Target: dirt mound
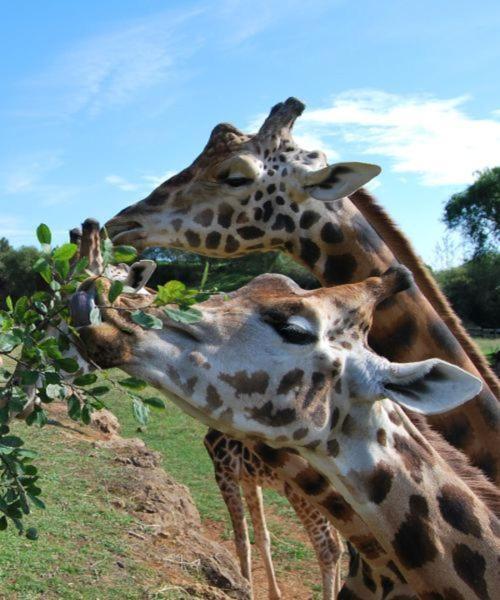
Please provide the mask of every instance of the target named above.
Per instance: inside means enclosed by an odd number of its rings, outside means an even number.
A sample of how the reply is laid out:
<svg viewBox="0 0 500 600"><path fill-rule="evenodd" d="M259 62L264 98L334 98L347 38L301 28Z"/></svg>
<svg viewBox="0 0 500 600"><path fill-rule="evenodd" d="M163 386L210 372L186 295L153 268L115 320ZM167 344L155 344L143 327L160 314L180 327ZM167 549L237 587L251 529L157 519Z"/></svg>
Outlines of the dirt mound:
<svg viewBox="0 0 500 600"><path fill-rule="evenodd" d="M67 435L87 440L96 448L105 449L111 460L119 470L118 476L110 478L105 484L112 497L112 503L118 510L124 510L141 522L128 533L133 542L135 558L154 568L159 576L147 598L174 597L180 599L194 599L221 600L231 598L242 600L251 599L248 583L241 575L236 560L225 547L205 535L200 516L187 487L178 483L160 467L160 454L149 449L142 440L135 438L126 439L118 436L115 417L107 411L94 412L91 428L78 425L68 419L64 409L55 404L50 407L52 422L61 426Z"/></svg>

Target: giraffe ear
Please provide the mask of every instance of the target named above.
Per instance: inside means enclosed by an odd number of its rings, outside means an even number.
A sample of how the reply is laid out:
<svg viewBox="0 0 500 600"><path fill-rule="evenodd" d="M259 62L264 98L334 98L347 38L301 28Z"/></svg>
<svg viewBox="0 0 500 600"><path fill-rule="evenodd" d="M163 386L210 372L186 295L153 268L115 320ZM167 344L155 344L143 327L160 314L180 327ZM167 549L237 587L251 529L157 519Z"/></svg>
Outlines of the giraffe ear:
<svg viewBox="0 0 500 600"><path fill-rule="evenodd" d="M151 260L140 260L140 261L133 263L130 268L126 279L124 285L131 288L136 292L143 288L146 285L157 266L155 262Z"/></svg>
<svg viewBox="0 0 500 600"><path fill-rule="evenodd" d="M356 162L347 162L343 163L337 163L319 170L305 173L303 181L305 190L313 197L319 200L326 201L332 201L339 198L345 197L352 193L378 175L381 171L380 167L372 164Z"/></svg>
<svg viewBox="0 0 500 600"><path fill-rule="evenodd" d="M431 359L420 362L406 363L389 363L382 376L382 394L401 405L413 411L428 415L443 413L453 409L473 398L481 391L482 385L481 380L459 367L438 359Z"/></svg>

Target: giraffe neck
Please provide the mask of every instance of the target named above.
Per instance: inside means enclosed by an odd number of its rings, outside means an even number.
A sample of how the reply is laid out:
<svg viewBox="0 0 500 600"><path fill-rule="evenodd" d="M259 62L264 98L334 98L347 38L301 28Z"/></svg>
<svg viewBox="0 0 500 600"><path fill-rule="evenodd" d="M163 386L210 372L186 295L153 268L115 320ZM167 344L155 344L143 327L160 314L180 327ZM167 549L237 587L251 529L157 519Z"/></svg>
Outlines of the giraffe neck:
<svg viewBox="0 0 500 600"><path fill-rule="evenodd" d="M497 509L499 497L497 490L475 471L458 460L454 467L464 471L458 475L435 448L437 442L430 433L432 444L419 432L400 408L385 399L377 404L357 403L352 405L347 416L339 419L328 440L313 450L305 448L300 451L313 467L325 475L333 486L363 520L419 597L452 597L451 589L459 593L456 597L471 597L471 591L479 598L491 598L499 582L496 561L498 549L496 536L499 525ZM487 503L478 492L483 484L494 500ZM377 431L371 430L371 423L377 423Z"/></svg>
<svg viewBox="0 0 500 600"><path fill-rule="evenodd" d="M296 205L296 210L288 213L294 222L294 227L282 245L287 253L310 269L324 286L358 281L383 272L398 259L351 201L345 198L329 203L321 203L312 199ZM369 339L370 346L379 354L393 361L408 362L437 357L459 366L478 376L482 376L453 334L426 298L416 286L380 304L375 313ZM485 385L476 401L468 403L445 416L435 415L429 420L450 443L466 453L474 465L478 466L492 479L500 484L500 456L497 437L500 426L500 413L497 399L492 391Z"/></svg>

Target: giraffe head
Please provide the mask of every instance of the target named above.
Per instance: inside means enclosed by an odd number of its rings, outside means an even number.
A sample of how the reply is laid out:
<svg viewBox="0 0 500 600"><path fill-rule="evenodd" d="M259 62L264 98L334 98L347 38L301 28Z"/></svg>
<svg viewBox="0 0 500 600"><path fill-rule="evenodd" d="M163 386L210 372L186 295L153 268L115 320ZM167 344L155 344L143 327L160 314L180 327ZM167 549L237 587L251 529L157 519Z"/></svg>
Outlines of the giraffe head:
<svg viewBox="0 0 500 600"><path fill-rule="evenodd" d="M370 405L385 397L413 410L429 414L447 411L473 397L481 387L479 380L457 367L436 359L404 364L392 363L374 354L367 345L367 336L376 304L411 285L411 274L401 267L388 270L382 277L373 277L359 283L310 291L304 291L287 277L265 274L229 296L215 296L197 306L203 316L199 322L187 324L171 320L160 306L155 308L153 295L123 294L111 307L106 299L111 281L104 277L92 278L81 285L78 306L74 306L76 322L83 323L81 312L96 306L101 310L102 324L81 327L80 336L91 359L105 367L117 366L165 391L185 410L208 424L235 436L253 436L275 444L307 445L322 439L327 445L334 406L345 415L352 403ZM138 308L162 320L163 329L143 329L133 322L129 313Z"/></svg>
<svg viewBox="0 0 500 600"><path fill-rule="evenodd" d="M123 210L106 224L107 230L116 243L130 243L141 249L148 246L170 246L220 257L233 257L255 250L290 249L292 236L297 226L297 217L305 205L320 201L326 202L347 196L379 174L381 168L370 164L351 162L328 165L322 152L301 150L294 141L291 132L294 123L305 107L295 98L291 98L274 106L258 132L253 135L246 135L231 125L222 123L215 127L203 152L189 167L160 185L145 199ZM314 224L315 214L304 214L300 227L308 228ZM337 234L329 226L323 233L327 242Z"/></svg>

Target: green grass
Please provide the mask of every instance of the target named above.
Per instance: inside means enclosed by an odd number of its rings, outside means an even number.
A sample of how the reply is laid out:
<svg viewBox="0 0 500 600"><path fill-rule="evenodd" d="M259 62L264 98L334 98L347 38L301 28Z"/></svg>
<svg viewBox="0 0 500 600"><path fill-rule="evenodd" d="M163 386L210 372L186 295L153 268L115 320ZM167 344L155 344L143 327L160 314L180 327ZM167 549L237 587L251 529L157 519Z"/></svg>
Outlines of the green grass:
<svg viewBox="0 0 500 600"><path fill-rule="evenodd" d="M493 352L500 351L500 338L478 338L474 338L474 340L478 345L483 353L487 355Z"/></svg>
<svg viewBox="0 0 500 600"><path fill-rule="evenodd" d="M27 600L34 598L95 599L143 598L144 582L152 575L145 567L136 563L130 549L126 533L134 524L133 519L125 513L114 509L109 495L105 490L104 482L116 477L112 462L107 459L104 451L92 449L89 443L69 438L58 428L50 425L40 430L17 422L12 428L26 440L26 446L41 453L37 463L42 474L41 485L47 510L36 510L28 518L29 524L37 526L40 535L37 541L28 541L11 528L1 533L0 568L0 598Z"/></svg>

